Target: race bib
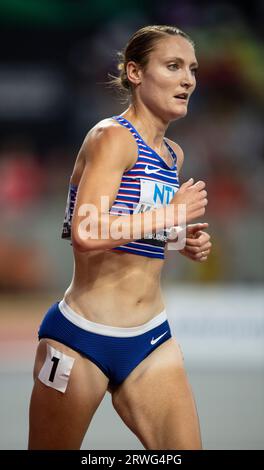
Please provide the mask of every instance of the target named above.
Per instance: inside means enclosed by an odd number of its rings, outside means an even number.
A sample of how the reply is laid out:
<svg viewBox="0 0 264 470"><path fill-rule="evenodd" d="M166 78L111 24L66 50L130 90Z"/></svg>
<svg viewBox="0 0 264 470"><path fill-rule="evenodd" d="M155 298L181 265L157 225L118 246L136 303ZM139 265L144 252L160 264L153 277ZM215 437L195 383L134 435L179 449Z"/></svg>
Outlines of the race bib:
<svg viewBox="0 0 264 470"><path fill-rule="evenodd" d="M162 206L169 204L174 195L178 189L173 186L166 183L143 179L141 177L140 182L140 199L134 210L134 214L144 212L155 209ZM168 232L166 229L155 233L147 235L144 239L154 239L162 241L166 241L168 238Z"/></svg>

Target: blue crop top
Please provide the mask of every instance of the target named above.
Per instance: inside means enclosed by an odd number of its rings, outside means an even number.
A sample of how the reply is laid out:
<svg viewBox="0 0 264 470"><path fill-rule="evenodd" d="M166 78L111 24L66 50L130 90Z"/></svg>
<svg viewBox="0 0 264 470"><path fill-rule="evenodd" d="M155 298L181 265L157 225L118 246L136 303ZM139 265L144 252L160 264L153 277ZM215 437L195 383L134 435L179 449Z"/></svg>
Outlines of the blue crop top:
<svg viewBox="0 0 264 470"><path fill-rule="evenodd" d="M143 212L169 203L179 188L179 182L177 170L177 158L175 153L164 138L164 141L171 154L174 164L170 168L165 161L151 148L146 144L131 123L122 116L113 116L112 118L128 129L136 140L138 148L138 157L134 166L130 169L123 173L118 192L110 210L110 214L119 216L133 214ZM160 232L151 234L142 239L133 241L111 249L111 251L122 251L133 254L154 258L164 259L164 254L165 246L168 236L168 230L163 230ZM71 239L71 223L77 191L77 186L70 184L64 221L63 225L62 238Z"/></svg>

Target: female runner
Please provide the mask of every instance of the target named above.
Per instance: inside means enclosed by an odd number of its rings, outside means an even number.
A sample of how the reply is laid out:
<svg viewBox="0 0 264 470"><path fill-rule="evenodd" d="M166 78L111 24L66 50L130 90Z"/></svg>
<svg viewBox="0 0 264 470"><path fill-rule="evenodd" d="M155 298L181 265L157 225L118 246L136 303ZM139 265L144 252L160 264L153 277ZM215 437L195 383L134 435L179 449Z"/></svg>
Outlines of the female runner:
<svg viewBox="0 0 264 470"><path fill-rule="evenodd" d="M198 417L194 399L184 366L182 353L176 338L171 333L160 285L160 280L170 229L181 224L179 209L184 207L187 223L185 246L181 246L180 253L194 260L202 262L206 260L211 248L210 237L204 230L208 225L204 223L189 224L204 215L207 202L207 195L204 182L191 179L179 187L179 174L183 161L183 152L179 145L164 136L170 122L186 116L190 96L195 88L197 63L193 41L175 26L146 26L133 34L124 51L119 67L120 74L114 81L129 93L129 106L119 115L106 118L95 125L88 133L78 154L71 178L62 237L71 239L74 257L74 269L72 281L61 300L52 305L44 317L39 330L39 340L34 369L34 384L30 406L29 449L79 449L94 414L107 391L111 393L113 406L124 422L138 438L146 449L202 449Z"/></svg>

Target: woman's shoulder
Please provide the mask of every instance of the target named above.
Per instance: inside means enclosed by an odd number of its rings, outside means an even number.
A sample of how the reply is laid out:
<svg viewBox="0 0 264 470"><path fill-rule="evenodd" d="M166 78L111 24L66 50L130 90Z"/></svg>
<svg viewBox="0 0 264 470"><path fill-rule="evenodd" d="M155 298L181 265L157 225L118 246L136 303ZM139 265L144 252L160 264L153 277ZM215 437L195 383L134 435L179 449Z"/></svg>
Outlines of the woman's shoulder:
<svg viewBox="0 0 264 470"><path fill-rule="evenodd" d="M73 184L77 185L79 182L87 162L93 160L105 162L114 159L117 164L118 159L126 164L128 169L133 164L137 154L137 146L132 136L127 129L122 126L112 118L106 118L99 121L87 132L77 155L70 181Z"/></svg>
<svg viewBox="0 0 264 470"><path fill-rule="evenodd" d="M112 118L106 118L99 121L87 132L80 150L80 154L86 163L87 159L95 158L98 162L102 157L103 161L105 158L110 159L125 161L128 167L132 164L137 157L137 144L131 133L124 127Z"/></svg>
<svg viewBox="0 0 264 470"><path fill-rule="evenodd" d="M114 153L118 152L121 155L125 153L129 161L134 159L135 155L137 155L137 144L131 133L127 129L112 118L106 118L97 122L87 133L85 137L81 148L81 152L87 154L87 150L92 151L96 149L106 149Z"/></svg>
<svg viewBox="0 0 264 470"><path fill-rule="evenodd" d="M126 144L130 142L133 143L134 139L128 130L112 117L108 117L101 120L96 123L86 134L85 141L89 140L113 140L115 143L118 138L119 143L123 141Z"/></svg>

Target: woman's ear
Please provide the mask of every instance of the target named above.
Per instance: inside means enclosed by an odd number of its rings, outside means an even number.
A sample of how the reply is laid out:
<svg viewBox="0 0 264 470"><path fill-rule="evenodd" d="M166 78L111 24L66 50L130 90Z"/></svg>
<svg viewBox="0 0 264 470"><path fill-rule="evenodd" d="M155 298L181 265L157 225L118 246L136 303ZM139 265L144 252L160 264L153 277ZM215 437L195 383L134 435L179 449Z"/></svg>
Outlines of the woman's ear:
<svg viewBox="0 0 264 470"><path fill-rule="evenodd" d="M138 85L141 83L141 78L142 74L141 70L139 66L136 62L132 61L129 61L127 64L126 69L128 80L132 83L137 86Z"/></svg>

